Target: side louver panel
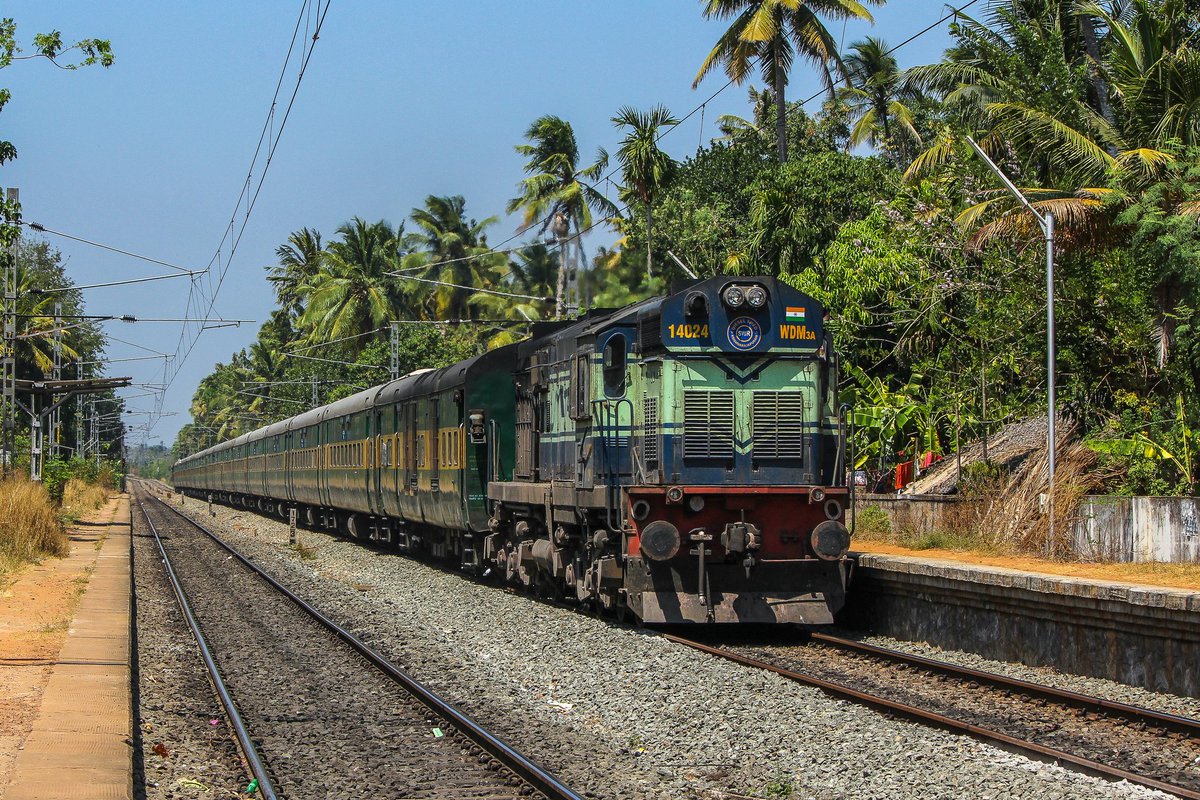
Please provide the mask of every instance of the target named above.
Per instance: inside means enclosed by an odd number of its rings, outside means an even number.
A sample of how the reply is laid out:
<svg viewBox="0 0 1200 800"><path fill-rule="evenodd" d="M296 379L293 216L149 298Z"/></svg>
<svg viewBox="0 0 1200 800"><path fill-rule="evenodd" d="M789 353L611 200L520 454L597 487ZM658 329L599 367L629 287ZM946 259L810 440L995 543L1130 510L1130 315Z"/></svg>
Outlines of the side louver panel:
<svg viewBox="0 0 1200 800"><path fill-rule="evenodd" d="M803 452L805 412L803 393L795 392L780 392L760 391L754 393L752 407L753 455L757 459L801 459Z"/></svg>
<svg viewBox="0 0 1200 800"><path fill-rule="evenodd" d="M642 448L642 460L646 469L650 470L657 469L659 465L660 451L659 409L657 397L645 396L643 400L643 425Z"/></svg>
<svg viewBox="0 0 1200 800"><path fill-rule="evenodd" d="M688 459L732 459L734 452L734 395L729 392L703 391L684 391L684 457Z"/></svg>

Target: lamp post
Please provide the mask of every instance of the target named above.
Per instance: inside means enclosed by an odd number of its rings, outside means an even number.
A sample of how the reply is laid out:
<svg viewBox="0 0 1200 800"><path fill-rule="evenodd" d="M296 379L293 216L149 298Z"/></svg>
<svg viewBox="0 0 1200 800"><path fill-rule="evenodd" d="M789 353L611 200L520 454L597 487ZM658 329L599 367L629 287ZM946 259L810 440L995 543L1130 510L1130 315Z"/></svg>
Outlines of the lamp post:
<svg viewBox="0 0 1200 800"><path fill-rule="evenodd" d="M1001 181L1005 187L1034 217L1043 231L1046 251L1047 335L1047 385L1048 389L1047 410L1048 421L1047 446L1047 474L1048 480L1047 507L1049 527L1047 542L1047 551L1053 545L1055 528L1054 503L1055 453L1056 449L1055 426L1056 389L1055 384L1056 363L1055 342L1054 273L1054 219L1051 213L1037 211L1029 201L971 137L966 136L968 143L990 169Z"/></svg>

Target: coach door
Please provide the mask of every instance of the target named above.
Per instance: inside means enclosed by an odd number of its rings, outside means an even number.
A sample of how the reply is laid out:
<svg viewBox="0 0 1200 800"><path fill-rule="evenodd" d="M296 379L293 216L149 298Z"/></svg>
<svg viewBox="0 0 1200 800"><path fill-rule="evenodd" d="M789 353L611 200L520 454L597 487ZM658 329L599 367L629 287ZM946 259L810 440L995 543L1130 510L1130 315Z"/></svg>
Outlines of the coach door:
<svg viewBox="0 0 1200 800"><path fill-rule="evenodd" d="M366 480L369 499L369 508L372 513L378 515L386 513L383 506L382 493L384 446L385 438L383 434L384 427L381 423L384 410L377 406L368 410L368 435L367 440L369 452L366 457L367 471Z"/></svg>

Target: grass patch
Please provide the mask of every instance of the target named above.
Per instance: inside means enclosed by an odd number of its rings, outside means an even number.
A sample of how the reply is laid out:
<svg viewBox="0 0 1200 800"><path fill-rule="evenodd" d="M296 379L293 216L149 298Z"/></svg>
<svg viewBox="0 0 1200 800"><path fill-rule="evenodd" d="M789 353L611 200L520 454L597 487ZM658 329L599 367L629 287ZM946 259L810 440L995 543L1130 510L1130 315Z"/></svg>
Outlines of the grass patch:
<svg viewBox="0 0 1200 800"><path fill-rule="evenodd" d="M999 552L998 546L973 530L934 530L929 532L903 534L899 536L897 542L902 546L917 550L937 549L982 552Z"/></svg>
<svg viewBox="0 0 1200 800"><path fill-rule="evenodd" d="M318 552L317 547L308 546L298 542L294 545L290 545L290 548L299 555L301 559L309 561L316 560Z"/></svg>
<svg viewBox="0 0 1200 800"><path fill-rule="evenodd" d="M101 507L108 500L108 490L103 486L85 482L76 478L70 478L64 486L61 511L64 518L75 521L87 513Z"/></svg>
<svg viewBox="0 0 1200 800"><path fill-rule="evenodd" d="M42 485L21 477L12 477L0 482L0 578L10 575L24 564L38 561L47 556L66 556L69 552L69 544L51 497Z"/></svg>
<svg viewBox="0 0 1200 800"><path fill-rule="evenodd" d="M888 514L879 505L870 505L855 511L855 531L856 535L860 534L868 538L885 538L893 532Z"/></svg>

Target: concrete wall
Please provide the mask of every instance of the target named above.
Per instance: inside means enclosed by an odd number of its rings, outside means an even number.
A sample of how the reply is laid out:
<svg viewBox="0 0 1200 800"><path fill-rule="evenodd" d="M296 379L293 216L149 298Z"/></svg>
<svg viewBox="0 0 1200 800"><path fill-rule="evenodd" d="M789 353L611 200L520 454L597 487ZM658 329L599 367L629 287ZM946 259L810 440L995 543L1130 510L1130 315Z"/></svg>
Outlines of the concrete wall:
<svg viewBox="0 0 1200 800"><path fill-rule="evenodd" d="M891 530L923 534L935 530L949 528L959 523L965 515L972 520L974 513L974 504L969 501L963 501L955 495L917 495L865 494L859 493L856 498L856 511L860 516L865 508L876 507L883 511L888 518Z"/></svg>
<svg viewBox="0 0 1200 800"><path fill-rule="evenodd" d="M1072 531L1077 554L1083 559L1125 562L1200 562L1200 523L1196 498L1090 496L1082 503Z"/></svg>
<svg viewBox="0 0 1200 800"><path fill-rule="evenodd" d="M1051 576L1006 569L904 557L863 554L858 557L848 594L848 604L837 620L848 626L904 640L924 641L943 648L973 652L992 659L1053 667L1064 672L1106 678L1132 685L1189 696L1200 696L1200 592Z"/></svg>
<svg viewBox="0 0 1200 800"><path fill-rule="evenodd" d="M1124 562L1181 562L1200 563L1200 503L1193 498L1090 496L1085 498L1076 512L1072 528L1075 555L1082 560ZM862 494L857 499L858 514L868 507L877 507L886 514L892 530L921 534L939 529L950 529L973 525L980 510L974 501L964 501L952 495L922 495L908 496Z"/></svg>

